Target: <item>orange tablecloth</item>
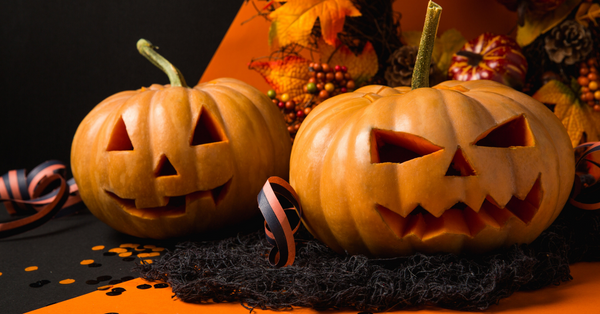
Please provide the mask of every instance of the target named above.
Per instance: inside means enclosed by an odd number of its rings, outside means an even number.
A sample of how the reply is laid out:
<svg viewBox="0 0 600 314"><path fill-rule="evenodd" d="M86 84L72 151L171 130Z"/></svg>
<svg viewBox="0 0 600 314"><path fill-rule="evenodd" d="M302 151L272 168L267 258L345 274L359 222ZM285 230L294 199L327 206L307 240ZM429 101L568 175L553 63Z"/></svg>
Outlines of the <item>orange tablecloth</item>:
<svg viewBox="0 0 600 314"><path fill-rule="evenodd" d="M184 303L176 298L172 298L173 294L170 288L159 289L153 288L143 290L135 288L142 283L156 284L139 278L114 286L126 289L120 296L108 296L105 291L96 291L91 293L30 312L32 314L43 314L58 313L62 314L73 313L103 313L136 314L173 313L185 314L190 313L233 313L246 314L250 312L239 304L196 304ZM600 313L600 299L597 295L600 291L600 263L579 263L571 266L571 272L574 280L557 286L551 286L532 292L518 292L483 313L501 313L512 314L525 313L529 314L538 313L548 314L583 313ZM255 310L256 313L280 313L309 314L320 313L310 309L299 308L292 311L283 311L277 312L271 311ZM428 308L418 311L406 311L411 313L427 314L446 313L462 313L455 311L432 308ZM357 313L354 311L326 311L330 313ZM401 314L405 311L396 311Z"/></svg>

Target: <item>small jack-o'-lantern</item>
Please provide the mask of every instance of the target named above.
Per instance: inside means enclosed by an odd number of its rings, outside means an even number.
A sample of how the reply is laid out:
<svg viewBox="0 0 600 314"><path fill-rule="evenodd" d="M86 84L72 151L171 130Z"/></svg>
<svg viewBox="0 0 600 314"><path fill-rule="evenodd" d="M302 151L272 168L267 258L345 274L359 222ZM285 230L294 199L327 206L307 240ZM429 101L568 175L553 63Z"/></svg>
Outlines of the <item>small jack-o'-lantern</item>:
<svg viewBox="0 0 600 314"><path fill-rule="evenodd" d="M304 121L295 139L290 162L290 182L302 203L304 224L319 239L336 251L381 256L393 256L421 252L481 252L518 243L529 243L553 222L568 199L574 177L574 160L573 151L567 132L555 115L542 104L528 96L502 84L488 80L474 81L446 81L432 88L427 87L428 70L429 58L418 58L413 79L413 88L404 87L368 86L330 99L320 104ZM428 31L429 40L420 44L430 55L437 22L432 34Z"/></svg>
<svg viewBox="0 0 600 314"><path fill-rule="evenodd" d="M237 223L258 213L255 197L265 179L272 175L284 175L288 172L291 146L286 128L277 109L264 94L245 83L232 79L219 79L190 88L186 86L178 71L153 51L149 43L141 40L137 48L170 75L171 85L154 85L134 91L124 91L109 97L94 108L81 123L74 137L71 156L72 170L84 202L93 214L110 226L122 232L140 237L161 238L174 237L213 230Z"/></svg>

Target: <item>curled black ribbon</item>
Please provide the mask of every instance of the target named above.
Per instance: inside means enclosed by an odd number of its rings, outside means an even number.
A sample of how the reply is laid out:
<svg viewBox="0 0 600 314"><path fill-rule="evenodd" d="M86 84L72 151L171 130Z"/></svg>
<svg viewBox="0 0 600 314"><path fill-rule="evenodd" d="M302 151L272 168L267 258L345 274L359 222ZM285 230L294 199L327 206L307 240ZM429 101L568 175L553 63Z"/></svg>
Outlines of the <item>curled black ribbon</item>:
<svg viewBox="0 0 600 314"><path fill-rule="evenodd" d="M42 225L54 217L64 216L73 213L76 209L75 205L81 203L81 199L79 195L77 185L73 179L65 180L66 167L61 161L51 160L39 165L28 173L23 169L9 171L0 177L0 198L10 215L26 216L26 217L8 222L0 222L0 238L12 236L32 229Z"/></svg>

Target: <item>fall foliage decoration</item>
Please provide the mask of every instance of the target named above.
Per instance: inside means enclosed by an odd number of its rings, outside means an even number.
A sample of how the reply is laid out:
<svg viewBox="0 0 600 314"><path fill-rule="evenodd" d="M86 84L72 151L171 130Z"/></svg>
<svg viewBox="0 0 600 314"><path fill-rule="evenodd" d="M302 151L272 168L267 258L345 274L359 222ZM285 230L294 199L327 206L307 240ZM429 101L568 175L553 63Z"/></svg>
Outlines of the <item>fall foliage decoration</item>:
<svg viewBox="0 0 600 314"><path fill-rule="evenodd" d="M313 110L300 127L293 146L290 164L290 181L302 203L304 224L314 236L336 251L374 256L389 256L409 254L416 252L481 252L518 243L530 243L553 222L568 199L574 176L574 158L570 140L561 123L545 106L534 99L507 86L491 81L446 81L429 89L428 84L430 58L441 7L431 2L411 88L405 87L367 86L326 100Z"/></svg>
<svg viewBox="0 0 600 314"><path fill-rule="evenodd" d="M528 63L519 46L513 38L503 35L497 35L490 33L484 33L476 38L468 42L457 52L453 55L449 71L449 77L455 80L466 81L483 79L496 81L512 87L519 89L523 86L526 75Z"/></svg>
<svg viewBox="0 0 600 314"><path fill-rule="evenodd" d="M287 176L290 141L279 112L266 95L247 84L233 79L217 79L192 88L187 87L180 72L154 50L150 43L142 39L138 43L139 52L169 75L170 85L155 84L135 91L124 91L107 98L95 107L80 124L74 137L71 154L72 171L84 202L95 216L118 231L136 236L160 239L206 232L234 225L258 213L255 198L265 179L272 175Z"/></svg>

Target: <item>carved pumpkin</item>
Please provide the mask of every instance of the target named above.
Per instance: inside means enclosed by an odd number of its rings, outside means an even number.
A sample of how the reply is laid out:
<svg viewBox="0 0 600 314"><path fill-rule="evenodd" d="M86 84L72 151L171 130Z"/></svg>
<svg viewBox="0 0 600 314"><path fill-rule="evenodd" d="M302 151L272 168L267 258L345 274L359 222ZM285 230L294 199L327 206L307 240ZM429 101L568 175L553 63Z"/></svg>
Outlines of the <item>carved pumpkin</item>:
<svg viewBox="0 0 600 314"><path fill-rule="evenodd" d="M124 91L109 97L94 108L81 123L74 137L71 158L73 174L78 185L83 201L94 215L118 231L139 237L164 238L181 236L213 230L234 224L257 214L256 195L270 175L285 175L288 170L291 145L285 125L277 109L266 96L249 85L235 79L219 79L190 88L185 86L179 72L169 64L151 59L169 74L171 85L154 85L134 91ZM160 58L147 44L141 43L140 50Z"/></svg>
<svg viewBox="0 0 600 314"><path fill-rule="evenodd" d="M448 81L431 88L421 88L368 86L321 103L302 124L293 146L290 167L290 182L298 194L304 210L304 223L314 235L336 251L381 256L409 254L415 251L432 252L480 252L517 243L529 243L553 222L567 201L574 177L574 159L569 137L559 120L545 106L528 96L496 82L482 80L466 82Z"/></svg>

